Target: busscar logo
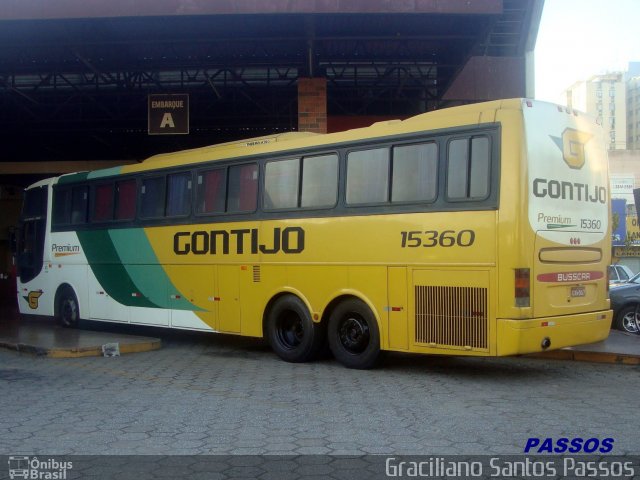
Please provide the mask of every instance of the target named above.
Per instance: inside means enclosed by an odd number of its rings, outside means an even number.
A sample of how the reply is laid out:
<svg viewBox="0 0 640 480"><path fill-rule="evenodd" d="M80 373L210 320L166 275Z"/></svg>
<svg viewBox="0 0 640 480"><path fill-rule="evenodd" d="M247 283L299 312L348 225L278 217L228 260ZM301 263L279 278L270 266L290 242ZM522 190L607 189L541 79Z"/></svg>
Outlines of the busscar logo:
<svg viewBox="0 0 640 480"><path fill-rule="evenodd" d="M585 145L594 137L591 134L567 127L563 132L561 137L557 137L551 136L551 138L560 149L562 152L564 160L571 169L581 169L585 163Z"/></svg>

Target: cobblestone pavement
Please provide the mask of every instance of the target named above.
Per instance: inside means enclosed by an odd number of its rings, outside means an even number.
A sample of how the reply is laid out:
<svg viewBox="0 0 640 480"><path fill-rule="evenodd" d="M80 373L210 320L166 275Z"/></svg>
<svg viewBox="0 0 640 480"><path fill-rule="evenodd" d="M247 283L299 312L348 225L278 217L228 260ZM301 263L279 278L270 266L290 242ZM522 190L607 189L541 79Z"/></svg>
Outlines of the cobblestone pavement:
<svg viewBox="0 0 640 480"><path fill-rule="evenodd" d="M47 359L0 349L0 455L120 454L237 454L321 454L344 455L383 454L521 454L527 437L614 437L614 454L638 454L639 417L636 412L640 392L640 371L638 367L519 358L485 359L425 357L388 354L381 368L370 371L346 370L331 358L308 364L285 364L257 340L177 332L164 333L162 350L111 358Z"/></svg>

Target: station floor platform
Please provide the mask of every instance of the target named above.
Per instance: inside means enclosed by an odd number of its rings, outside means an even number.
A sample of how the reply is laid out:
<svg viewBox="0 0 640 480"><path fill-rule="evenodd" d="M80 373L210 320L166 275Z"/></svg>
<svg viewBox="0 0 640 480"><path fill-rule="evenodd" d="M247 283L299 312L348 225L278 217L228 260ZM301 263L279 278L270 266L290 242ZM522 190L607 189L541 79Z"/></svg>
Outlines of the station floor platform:
<svg viewBox="0 0 640 480"><path fill-rule="evenodd" d="M74 329L64 328L54 324L51 320L26 317L21 317L15 307L0 306L0 347L52 357L67 357L100 356L104 354L102 347L106 345L118 344L120 354L154 350L161 347L161 340L157 338L133 335L117 332L117 327L112 324L109 332L86 329ZM601 342L531 355L530 356L540 358L634 365L640 365L640 335L631 334L612 330L608 338Z"/></svg>
<svg viewBox="0 0 640 480"><path fill-rule="evenodd" d="M162 341L158 338L133 335L116 332L106 332L83 329L65 328L55 324L52 319L31 318L27 316L21 317L15 308L5 307L0 307L0 347L43 356L59 358L97 356L134 353L159 349Z"/></svg>

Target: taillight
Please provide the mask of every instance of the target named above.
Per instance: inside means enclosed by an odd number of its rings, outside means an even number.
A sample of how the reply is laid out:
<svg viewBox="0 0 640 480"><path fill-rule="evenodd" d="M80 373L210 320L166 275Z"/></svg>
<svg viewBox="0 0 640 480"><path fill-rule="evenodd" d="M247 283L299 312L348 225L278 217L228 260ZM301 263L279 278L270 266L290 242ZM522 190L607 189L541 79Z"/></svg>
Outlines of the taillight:
<svg viewBox="0 0 640 480"><path fill-rule="evenodd" d="M522 269L515 269L515 303L517 307L530 307L530 271L527 267Z"/></svg>

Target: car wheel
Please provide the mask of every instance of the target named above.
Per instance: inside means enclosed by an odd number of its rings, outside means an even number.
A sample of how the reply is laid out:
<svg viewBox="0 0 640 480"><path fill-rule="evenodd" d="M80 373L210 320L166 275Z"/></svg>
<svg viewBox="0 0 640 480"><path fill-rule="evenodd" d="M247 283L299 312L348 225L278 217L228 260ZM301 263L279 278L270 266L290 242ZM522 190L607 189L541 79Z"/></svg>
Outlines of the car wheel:
<svg viewBox="0 0 640 480"><path fill-rule="evenodd" d="M616 316L615 321L615 328L629 333L638 333L638 323L640 314L636 313L637 305L634 304L626 307L619 311Z"/></svg>

